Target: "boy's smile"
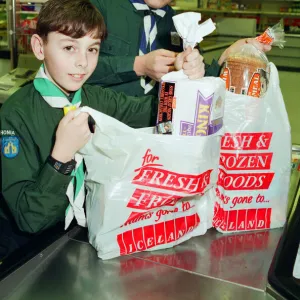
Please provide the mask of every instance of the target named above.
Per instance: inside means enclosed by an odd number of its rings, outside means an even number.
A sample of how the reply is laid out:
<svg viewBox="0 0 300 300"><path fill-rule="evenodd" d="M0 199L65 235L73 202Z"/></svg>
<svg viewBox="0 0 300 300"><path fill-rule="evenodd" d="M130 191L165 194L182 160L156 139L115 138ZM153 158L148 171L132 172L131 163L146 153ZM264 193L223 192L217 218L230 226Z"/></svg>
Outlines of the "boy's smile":
<svg viewBox="0 0 300 300"><path fill-rule="evenodd" d="M93 72L97 65L100 46L100 39L93 39L93 33L87 35L81 38L75 39L57 32L52 32L48 35L46 43L40 39L42 56L37 58L44 60L45 67L45 71L50 80L54 82L62 91L68 94L77 90L80 88ZM40 38L36 35L36 39Z"/></svg>

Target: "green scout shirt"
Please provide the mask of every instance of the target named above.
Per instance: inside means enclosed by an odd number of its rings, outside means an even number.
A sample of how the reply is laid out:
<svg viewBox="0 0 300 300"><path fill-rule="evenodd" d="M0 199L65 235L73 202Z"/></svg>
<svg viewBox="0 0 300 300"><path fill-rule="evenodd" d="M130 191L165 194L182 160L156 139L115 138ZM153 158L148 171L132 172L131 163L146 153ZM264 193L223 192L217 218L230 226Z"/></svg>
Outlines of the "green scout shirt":
<svg viewBox="0 0 300 300"><path fill-rule="evenodd" d="M133 70L134 61L139 52L141 31L143 27L144 12L136 10L129 0L90 0L99 10L104 17L108 32L108 38L101 43L99 60L95 71L88 81L89 84L98 85L109 87L117 91L121 91L132 96L140 96L144 95L144 90L140 84L140 79ZM166 49L177 52L182 52L182 46L175 43L181 40L172 38L172 33L176 32L174 27L172 18L176 12L169 6L166 15L162 18L155 14L158 33L156 39L157 49ZM206 71L205 76L219 76L220 67L216 61L213 61L211 65L206 65ZM152 90L148 94L157 95L158 91L158 83Z"/></svg>
<svg viewBox="0 0 300 300"><path fill-rule="evenodd" d="M59 221L64 221L65 213L68 203L66 192L71 176L61 174L45 161L50 154L54 145L57 126L64 115L62 109L50 107L35 89L33 84L29 84L18 91L7 100L1 109L0 114L2 141L1 159L2 163L2 192L9 209L21 231L33 233L41 231L55 224ZM81 106L88 106L113 117L132 127L144 127L154 125L157 112L157 103L154 97L148 96L139 98L129 97L121 93L99 87L93 87L86 85L82 91L82 101ZM3 141L13 137L13 145L18 153L15 157L9 159ZM0 206L0 217L5 218L4 213ZM16 138L20 142L17 146Z"/></svg>

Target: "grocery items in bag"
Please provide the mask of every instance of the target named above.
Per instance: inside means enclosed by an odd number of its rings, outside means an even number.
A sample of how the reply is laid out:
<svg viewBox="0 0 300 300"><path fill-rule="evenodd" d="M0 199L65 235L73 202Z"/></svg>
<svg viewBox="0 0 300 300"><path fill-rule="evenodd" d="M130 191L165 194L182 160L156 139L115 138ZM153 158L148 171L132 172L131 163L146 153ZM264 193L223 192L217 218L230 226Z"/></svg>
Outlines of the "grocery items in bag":
<svg viewBox="0 0 300 300"><path fill-rule="evenodd" d="M258 98L263 97L268 87L269 75L268 59L264 53L260 51L251 44L246 43L243 47L235 52L231 53L223 64L220 76L226 83L226 89L233 93L250 96ZM273 28L269 28L260 36L255 38L262 43L270 45L276 45L283 49L284 41L284 32L280 24L276 24Z"/></svg>
<svg viewBox="0 0 300 300"><path fill-rule="evenodd" d="M213 225L221 232L234 232L282 227L286 220L290 173L291 151L291 136L288 118L279 84L278 72L274 64L270 62L270 80L268 89L261 101L253 101L253 97L236 94L227 91L226 96L224 116L224 136L222 137L218 180L215 195L216 200Z"/></svg>
<svg viewBox="0 0 300 300"><path fill-rule="evenodd" d="M105 259L146 250L162 249L174 246L194 236L203 234L211 227L213 214L213 203L207 193L211 191L217 180L217 172L220 147L220 130L217 134L197 138L160 135L154 134L153 128L140 130L131 128L113 118L89 108L84 107L81 111L88 112L96 122L96 128L92 138L86 146L80 152L84 157L87 171L86 182L87 193L86 202L87 219L89 234L89 241L96 249L100 258Z"/></svg>
<svg viewBox="0 0 300 300"><path fill-rule="evenodd" d="M218 131L222 127L222 123L225 94L225 86L222 81L218 78L209 77L198 80L191 80L181 71L169 73L162 77L160 84L158 113L157 124L157 132L161 134L166 134L190 136L203 136L210 135ZM190 47L194 48L196 44L202 41L203 37L215 30L215 26L210 19L199 25L199 20L201 20L201 14L197 13L184 13L173 17L175 27L183 41L184 48Z"/></svg>
<svg viewBox="0 0 300 300"><path fill-rule="evenodd" d="M180 71L178 72L172 72L164 76L160 84L160 94L157 124L157 133L190 136L203 136L210 135L217 132L223 126L223 116L225 97L225 84L220 78L206 77L199 80L190 80Z"/></svg>
<svg viewBox="0 0 300 300"><path fill-rule="evenodd" d="M221 73L220 77L225 81L226 85L226 89L231 92L238 94L246 95L259 98L263 96L267 89L269 77L268 60L265 54L257 50L254 46L250 44L246 44L242 49L235 53L232 53L227 59L222 67Z"/></svg>

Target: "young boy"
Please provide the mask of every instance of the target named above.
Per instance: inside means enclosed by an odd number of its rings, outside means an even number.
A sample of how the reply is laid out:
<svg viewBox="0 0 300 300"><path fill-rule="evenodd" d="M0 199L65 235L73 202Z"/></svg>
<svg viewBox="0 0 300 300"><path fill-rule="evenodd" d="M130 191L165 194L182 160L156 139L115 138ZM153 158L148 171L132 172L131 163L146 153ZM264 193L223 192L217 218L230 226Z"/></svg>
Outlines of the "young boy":
<svg viewBox="0 0 300 300"><path fill-rule="evenodd" d="M39 233L65 219L65 212L69 204L68 196L75 192L75 197L84 191L84 185L71 175L75 168L82 168L82 164L74 160L76 152L86 144L91 136L88 124L88 116L85 112L77 115L75 111L70 111L64 116L63 107L71 105L80 106L88 106L111 116L135 128L153 125L157 111L156 97L148 96L139 98L129 97L111 90L98 87L82 86L96 68L101 41L106 37L106 29L102 16L88 0L49 0L43 7L39 15L36 32L32 37L31 43L34 54L43 63L33 83L22 88L8 99L1 109L1 127L2 192L4 200L0 208L0 220L2 225L8 226L10 217L21 232L32 233ZM196 74L203 66L196 60L200 65L191 64L192 72ZM184 64L182 55L177 61L177 65Z"/></svg>

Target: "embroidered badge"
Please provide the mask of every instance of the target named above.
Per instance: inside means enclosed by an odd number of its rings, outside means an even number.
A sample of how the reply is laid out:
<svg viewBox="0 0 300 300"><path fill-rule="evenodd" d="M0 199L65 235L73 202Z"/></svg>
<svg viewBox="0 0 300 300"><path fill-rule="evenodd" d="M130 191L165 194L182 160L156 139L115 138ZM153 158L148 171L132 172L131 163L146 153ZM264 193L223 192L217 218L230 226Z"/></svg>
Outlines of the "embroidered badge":
<svg viewBox="0 0 300 300"><path fill-rule="evenodd" d="M15 135L15 131L13 130L0 130L0 135L3 136L11 136L9 135L14 136Z"/></svg>
<svg viewBox="0 0 300 300"><path fill-rule="evenodd" d="M20 148L20 145L18 137L14 136L3 136L2 139L1 147L3 155L8 158L13 158L17 156L19 152Z"/></svg>
<svg viewBox="0 0 300 300"><path fill-rule="evenodd" d="M181 44L181 39L178 33L176 32L171 32L171 44L174 46L180 46Z"/></svg>

